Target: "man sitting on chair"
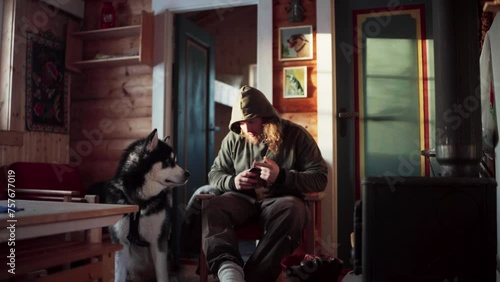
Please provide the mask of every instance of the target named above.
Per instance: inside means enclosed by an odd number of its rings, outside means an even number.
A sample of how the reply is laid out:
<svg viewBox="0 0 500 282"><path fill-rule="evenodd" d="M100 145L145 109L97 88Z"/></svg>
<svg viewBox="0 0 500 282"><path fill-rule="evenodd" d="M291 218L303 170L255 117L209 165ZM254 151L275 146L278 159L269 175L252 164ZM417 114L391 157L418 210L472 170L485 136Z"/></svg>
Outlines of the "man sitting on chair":
<svg viewBox="0 0 500 282"><path fill-rule="evenodd" d="M221 147L208 175L210 185L218 189L222 194L211 199L203 210L203 221L208 228L202 231L202 245L210 271L218 276L220 281L265 281L274 282L281 273L280 260L294 251L300 244L303 231L311 217L303 199L304 192L321 192L326 188L327 178L327 167L314 138L301 126L281 118L262 92L249 86L243 86L235 102L229 126L230 130L222 142ZM244 225L255 218L259 219L265 233L245 265L240 255L234 228Z"/></svg>

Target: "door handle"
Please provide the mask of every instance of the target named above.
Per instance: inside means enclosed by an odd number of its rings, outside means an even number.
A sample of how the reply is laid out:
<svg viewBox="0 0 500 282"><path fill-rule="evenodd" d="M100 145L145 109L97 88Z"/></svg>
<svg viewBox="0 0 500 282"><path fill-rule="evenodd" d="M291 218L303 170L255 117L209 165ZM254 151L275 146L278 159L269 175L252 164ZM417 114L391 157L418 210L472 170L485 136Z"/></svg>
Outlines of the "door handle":
<svg viewBox="0 0 500 282"><path fill-rule="evenodd" d="M340 110L342 111L338 113L338 118L343 119L354 118L359 116L359 113L357 112L348 112Z"/></svg>
<svg viewBox="0 0 500 282"><path fill-rule="evenodd" d="M349 119L353 119L359 117L359 113L357 112L347 112L345 108L341 108L337 115L337 116L339 120L339 133L341 137L345 137L347 134L347 120Z"/></svg>
<svg viewBox="0 0 500 282"><path fill-rule="evenodd" d="M220 132L220 127L218 126L212 125L214 124L210 124L208 130L208 131L219 132Z"/></svg>

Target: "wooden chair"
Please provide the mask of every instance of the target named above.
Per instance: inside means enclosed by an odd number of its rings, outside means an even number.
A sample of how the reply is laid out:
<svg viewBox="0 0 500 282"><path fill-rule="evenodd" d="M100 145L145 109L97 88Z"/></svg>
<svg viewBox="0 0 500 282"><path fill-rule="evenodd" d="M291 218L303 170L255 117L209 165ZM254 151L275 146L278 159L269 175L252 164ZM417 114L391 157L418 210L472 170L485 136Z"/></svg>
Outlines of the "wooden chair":
<svg viewBox="0 0 500 282"><path fill-rule="evenodd" d="M325 192L315 192L305 194L305 200L312 216L311 220L306 228L305 228L302 241L302 245L306 253L312 254L316 253L316 239L321 235L321 201L325 196ZM238 240L260 240L264 232L257 222L252 222L236 230ZM202 248L200 248L199 270L200 274L200 282L207 282L209 273L208 272L208 266L206 260L206 256ZM196 197L202 201L201 212L203 215L203 210L206 206L211 198L216 197L214 194L201 194ZM205 226L202 226L203 231Z"/></svg>

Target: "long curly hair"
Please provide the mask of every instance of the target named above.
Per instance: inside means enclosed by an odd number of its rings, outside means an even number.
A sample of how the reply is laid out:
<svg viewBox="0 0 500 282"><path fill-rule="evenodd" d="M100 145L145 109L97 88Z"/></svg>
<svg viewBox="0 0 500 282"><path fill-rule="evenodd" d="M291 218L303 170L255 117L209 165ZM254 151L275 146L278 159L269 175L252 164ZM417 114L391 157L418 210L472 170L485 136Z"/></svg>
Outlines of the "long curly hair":
<svg viewBox="0 0 500 282"><path fill-rule="evenodd" d="M252 137L240 130L240 137L244 139L248 142L254 144L263 143L267 145L270 152L274 154L277 154L283 141L282 125L277 118L268 118L267 119L263 119L262 124L262 133L258 136Z"/></svg>
<svg viewBox="0 0 500 282"><path fill-rule="evenodd" d="M283 141L282 126L280 122L274 119L273 119L266 121L263 125L262 142L268 145L269 151L274 154L278 153L278 152Z"/></svg>

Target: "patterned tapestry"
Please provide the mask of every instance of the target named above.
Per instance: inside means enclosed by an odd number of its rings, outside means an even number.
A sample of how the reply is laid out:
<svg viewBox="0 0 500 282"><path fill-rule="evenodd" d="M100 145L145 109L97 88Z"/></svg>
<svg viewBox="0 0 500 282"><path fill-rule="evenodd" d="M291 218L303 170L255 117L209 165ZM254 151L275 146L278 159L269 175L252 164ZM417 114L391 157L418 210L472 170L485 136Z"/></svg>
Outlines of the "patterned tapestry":
<svg viewBox="0 0 500 282"><path fill-rule="evenodd" d="M49 32L36 34L30 33L26 34L28 40L26 61L26 111L27 129L33 131L42 131L60 133L68 133L69 129L69 111L68 80L65 71L65 46L64 42L58 40Z"/></svg>

